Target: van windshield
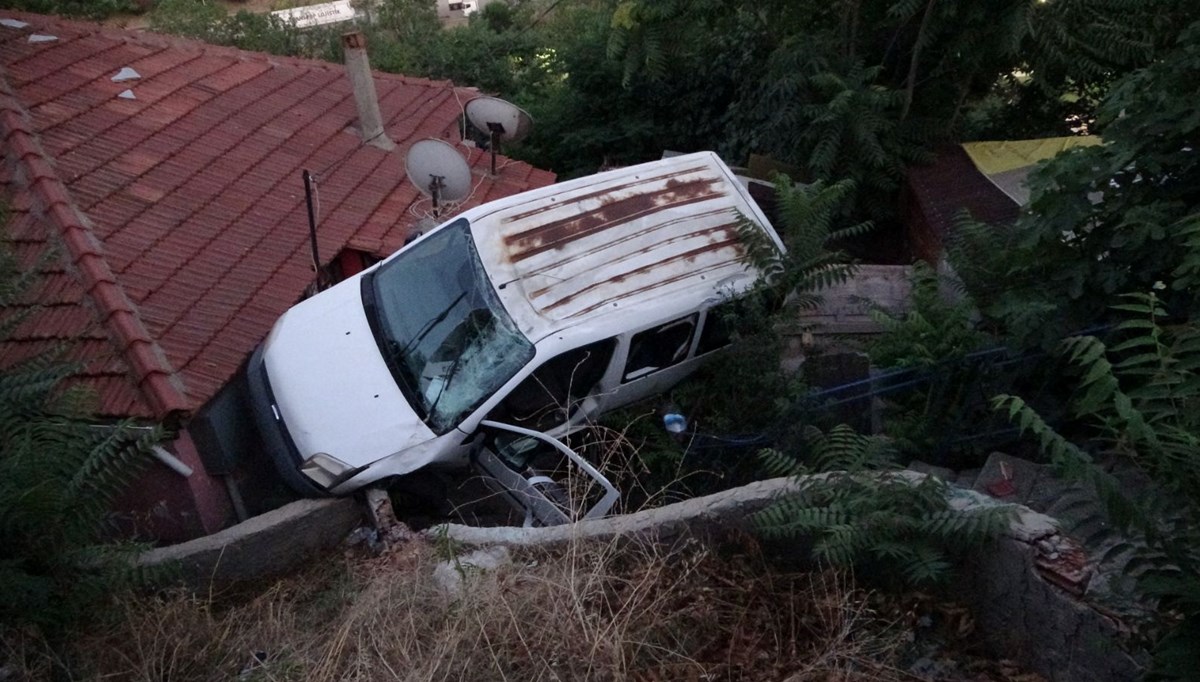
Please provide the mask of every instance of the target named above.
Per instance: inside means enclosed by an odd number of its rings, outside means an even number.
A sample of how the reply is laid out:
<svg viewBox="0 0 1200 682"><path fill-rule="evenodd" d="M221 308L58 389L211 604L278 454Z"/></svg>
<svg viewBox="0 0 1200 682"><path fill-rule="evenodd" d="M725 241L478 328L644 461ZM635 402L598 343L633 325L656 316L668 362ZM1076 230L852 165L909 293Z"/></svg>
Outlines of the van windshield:
<svg viewBox="0 0 1200 682"><path fill-rule="evenodd" d="M394 259L385 263L363 281L364 303L376 341L396 381L416 411L436 434L448 432L532 359L535 347L517 328L499 300L486 275L472 239L468 222L463 219L441 228Z"/></svg>

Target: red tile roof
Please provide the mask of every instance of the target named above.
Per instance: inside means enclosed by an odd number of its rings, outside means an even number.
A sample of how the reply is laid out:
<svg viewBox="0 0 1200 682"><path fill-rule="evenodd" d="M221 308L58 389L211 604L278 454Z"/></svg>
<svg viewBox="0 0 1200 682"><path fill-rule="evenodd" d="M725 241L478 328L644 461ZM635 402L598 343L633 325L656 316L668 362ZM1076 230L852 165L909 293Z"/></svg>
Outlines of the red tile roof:
<svg viewBox="0 0 1200 682"><path fill-rule="evenodd" d="M0 139L4 140L0 184L10 208L9 235L19 259L43 274L24 321L0 347L0 366L67 345L67 356L84 363L78 381L96 391L103 414L155 418L198 409L224 385L282 312L295 303L312 278L301 169L315 173L319 200L319 245L326 260L347 247L383 254L396 250L429 203L404 177L404 152L416 140L432 136L457 142L461 107L474 93L445 83L379 73L376 83L387 134L398 144L393 153L362 145L353 127L357 118L350 84L341 65L232 50L159 35L108 30L94 25L0 10L0 16L30 23L23 29L0 27ZM468 206L554 182L553 174L510 160L497 180L486 176L488 160L482 152L464 148L478 180ZM133 67L141 79L112 82L122 67ZM55 35L56 41L29 43L32 33ZM137 99L117 96L129 88Z"/></svg>

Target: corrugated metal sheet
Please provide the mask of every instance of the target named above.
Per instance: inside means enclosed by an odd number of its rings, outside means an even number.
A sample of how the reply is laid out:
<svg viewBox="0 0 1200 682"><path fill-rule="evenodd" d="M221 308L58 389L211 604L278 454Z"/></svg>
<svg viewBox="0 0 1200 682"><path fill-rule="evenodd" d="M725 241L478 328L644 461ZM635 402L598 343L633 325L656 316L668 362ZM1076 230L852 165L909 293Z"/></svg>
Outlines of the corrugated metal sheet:
<svg viewBox="0 0 1200 682"><path fill-rule="evenodd" d="M477 233L495 231L491 238L480 240L485 250L489 244L498 251L484 254L498 259L511 276L503 288L519 287L537 315L551 322L574 322L593 314L616 311L652 297L678 295L685 291L703 297L712 295L725 278L750 274L742 259L744 250L737 233L740 212L765 224L757 208L747 202L740 187L712 154L701 153L618 171L562 185L559 193L500 210L477 223Z"/></svg>
<svg viewBox="0 0 1200 682"><path fill-rule="evenodd" d="M905 220L912 240L922 258L935 263L940 257L944 240L953 233L958 216L965 209L976 220L996 226L1011 224L1019 216L1020 207L978 171L965 150L957 144L941 149L935 162L926 166L915 166L908 169L905 194L906 214Z"/></svg>

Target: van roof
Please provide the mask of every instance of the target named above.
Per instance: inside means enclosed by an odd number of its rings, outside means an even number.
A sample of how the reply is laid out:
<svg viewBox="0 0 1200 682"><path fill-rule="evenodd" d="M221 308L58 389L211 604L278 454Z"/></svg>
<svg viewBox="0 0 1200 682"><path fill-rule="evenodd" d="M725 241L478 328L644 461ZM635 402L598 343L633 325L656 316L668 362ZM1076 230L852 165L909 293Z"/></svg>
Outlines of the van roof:
<svg viewBox="0 0 1200 682"><path fill-rule="evenodd" d="M707 300L744 290L755 281L758 272L743 260L745 249L737 231L741 215L756 221L781 250L783 246L768 220L725 164L713 152L700 152L603 173L520 194L466 213L480 256L506 308L525 334L537 341L559 330L613 315L627 315L648 306L667 314L697 309Z"/></svg>

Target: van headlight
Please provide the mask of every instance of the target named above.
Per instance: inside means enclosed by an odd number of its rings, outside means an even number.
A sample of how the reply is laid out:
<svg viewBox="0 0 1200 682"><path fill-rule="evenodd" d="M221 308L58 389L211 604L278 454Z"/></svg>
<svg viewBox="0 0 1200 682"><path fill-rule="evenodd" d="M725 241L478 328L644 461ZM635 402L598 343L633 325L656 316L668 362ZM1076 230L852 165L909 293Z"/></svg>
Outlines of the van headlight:
<svg viewBox="0 0 1200 682"><path fill-rule="evenodd" d="M304 461L299 469L302 473L323 488L327 489L348 478L347 474L354 472L354 468L329 454L321 452L313 455Z"/></svg>

